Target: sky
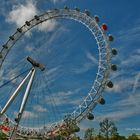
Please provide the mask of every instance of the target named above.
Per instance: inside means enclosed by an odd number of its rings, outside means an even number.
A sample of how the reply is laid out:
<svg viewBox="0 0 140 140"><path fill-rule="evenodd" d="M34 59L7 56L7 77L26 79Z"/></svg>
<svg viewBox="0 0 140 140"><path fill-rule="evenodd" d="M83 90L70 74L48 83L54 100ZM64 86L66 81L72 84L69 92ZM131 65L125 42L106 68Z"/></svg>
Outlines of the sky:
<svg viewBox="0 0 140 140"><path fill-rule="evenodd" d="M10 52L7 57L0 72L0 85L24 71L30 68L31 66L26 60L26 56L31 56L46 66L45 72L41 72L37 70L36 75L27 105L22 118L21 124L27 126L33 125L35 127L40 125L57 121L67 113L72 112L75 108L86 96L91 87L96 75L98 63L98 51L96 43L91 33L82 25L74 21L62 19L54 19L40 25L27 33L16 43L14 48ZM7 41L9 36L15 32L17 28L23 25L26 20L32 19L34 15L39 15L50 9L58 8L62 8L66 5L71 8L78 7L83 11L87 8L91 13L91 15L99 15L100 19L99 25L105 22L108 26L108 30L104 33L107 35L111 33L115 39L110 45L111 48L117 48L118 54L116 57L112 58L112 63L118 64L118 71L111 73L110 78L114 84L114 89L106 89L104 92L104 96L106 103L104 106L98 105L93 111L95 118L92 122L87 120L82 121L80 125L81 129L80 135L83 135L83 131L90 127L94 127L97 132L99 128L99 122L106 118L106 117L114 121L121 135L128 135L132 133L140 134L140 60L140 50L139 46L140 30L140 7L139 9L140 1L138 0L133 1L129 0L105 0L42 0L0 0L0 44L1 46ZM21 76L4 87L0 89L0 95L1 99L0 103L2 107L5 102L23 78L28 73L26 73ZM19 109L18 107L22 98L27 84L26 83L21 93L16 99L7 112L8 116L13 119Z"/></svg>

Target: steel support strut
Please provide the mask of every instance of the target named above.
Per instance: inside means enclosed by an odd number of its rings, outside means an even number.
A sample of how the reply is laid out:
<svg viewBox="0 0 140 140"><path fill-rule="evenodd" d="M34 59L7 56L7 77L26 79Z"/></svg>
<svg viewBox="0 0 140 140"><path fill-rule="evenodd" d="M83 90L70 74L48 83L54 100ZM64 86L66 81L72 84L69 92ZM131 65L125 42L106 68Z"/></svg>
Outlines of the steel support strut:
<svg viewBox="0 0 140 140"><path fill-rule="evenodd" d="M25 106L27 102L28 98L32 85L36 70L34 69L36 68L32 68L31 72L31 76L28 84L26 90L24 94L24 96L22 100L22 103L21 103L19 111L16 120L15 118L16 123L13 131L11 135L10 140L14 140L13 139L15 136L18 126L22 116Z"/></svg>
<svg viewBox="0 0 140 140"><path fill-rule="evenodd" d="M19 93L24 84L31 74L32 72L32 70L30 70L30 71L27 75L22 81L12 95L7 102L3 108L0 113L0 115L3 115L11 104L16 97Z"/></svg>
<svg viewBox="0 0 140 140"><path fill-rule="evenodd" d="M36 71L34 67L32 70L32 72L31 77L28 84L23 98L20 108L19 113L22 114L26 104L30 90L32 85L35 74L35 70Z"/></svg>

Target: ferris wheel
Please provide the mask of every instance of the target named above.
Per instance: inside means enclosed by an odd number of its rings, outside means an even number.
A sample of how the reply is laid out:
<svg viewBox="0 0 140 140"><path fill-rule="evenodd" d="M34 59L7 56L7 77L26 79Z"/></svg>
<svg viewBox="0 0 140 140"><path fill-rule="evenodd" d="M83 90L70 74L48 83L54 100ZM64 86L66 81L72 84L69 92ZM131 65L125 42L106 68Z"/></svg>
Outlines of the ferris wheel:
<svg viewBox="0 0 140 140"><path fill-rule="evenodd" d="M60 132L60 130L70 126L72 124L78 124L82 120L86 118L90 120L94 119L94 115L92 114L92 110L99 104L105 104L105 101L103 97L103 92L106 87L113 88L113 83L109 79L109 75L111 71L117 71L117 66L111 63L111 58L117 54L117 50L109 47L109 42L113 41L113 37L110 33L107 37L104 32L107 30L107 26L104 22L101 26L98 24L99 20L99 16L92 16L88 10L81 12L79 8L71 9L70 10L67 6L63 9L56 9L50 10L39 16L35 15L33 19L29 21L26 21L24 25L16 31L2 47L0 51L0 70L1 74L0 89L0 111L1 129L4 129L9 132L10 139L12 139L16 136L27 137L48 137ZM43 50L38 44L37 48L36 45L30 50L26 54L22 47L17 48L19 42L25 42L21 45L24 46L26 42L24 36L29 32L34 29L41 24L47 21L52 20L57 20L59 19L63 19L75 21L80 23L86 27L91 33L96 42L98 49L98 64L95 79L96 80L92 80L92 86L90 83L90 88L86 94L85 98L71 111L65 110L67 112L61 111L57 105L57 99L61 97L62 98L61 102L66 99L60 93L60 96L53 94L54 91L59 90L56 87L52 93L51 85L51 81L49 81L49 74L57 69L51 64L55 64L56 58L53 62L52 58L54 58L56 53L60 53L60 56L65 59L62 54L64 53L59 48L61 46L57 46L58 50L55 50L55 53L50 53L49 50ZM55 55L52 57L44 58L45 53L49 53ZM69 80L58 76L58 78L62 79L64 86L69 86L64 84L65 80ZM72 93L70 91L67 96L70 98ZM48 116L51 109L53 116ZM60 81L58 79L58 86L61 87ZM46 122L45 115L49 118ZM45 104L48 104L47 109L45 108ZM77 90L76 90L77 93L82 92ZM63 64L63 61L59 62L59 63ZM45 102L42 101L45 97ZM37 111L40 111L37 116ZM79 132L79 129L74 130ZM35 43L31 40L32 44ZM40 120L38 119L38 115L39 115ZM46 94L50 94L46 97ZM31 112L32 109L35 112ZM53 117L55 119L49 119ZM58 115L62 114L61 117Z"/></svg>

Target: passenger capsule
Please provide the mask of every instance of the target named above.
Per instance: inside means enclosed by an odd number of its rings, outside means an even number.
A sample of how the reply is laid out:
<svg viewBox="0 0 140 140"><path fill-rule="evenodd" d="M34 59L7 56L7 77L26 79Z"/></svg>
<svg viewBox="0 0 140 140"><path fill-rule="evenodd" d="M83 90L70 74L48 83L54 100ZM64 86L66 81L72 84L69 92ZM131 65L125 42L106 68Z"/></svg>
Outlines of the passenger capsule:
<svg viewBox="0 0 140 140"><path fill-rule="evenodd" d="M111 41L115 40L114 39L114 38L110 33L108 36L108 40Z"/></svg>
<svg viewBox="0 0 140 140"><path fill-rule="evenodd" d="M92 113L88 113L87 118L87 119L92 120L94 119L94 115Z"/></svg>
<svg viewBox="0 0 140 140"><path fill-rule="evenodd" d="M97 23L98 21L99 23L100 18L99 20L99 16L95 15L94 17Z"/></svg>
<svg viewBox="0 0 140 140"><path fill-rule="evenodd" d="M3 45L3 48L8 49L8 47L5 43L5 45Z"/></svg>
<svg viewBox="0 0 140 140"><path fill-rule="evenodd" d="M68 6L64 6L65 11L66 10L69 10Z"/></svg>
<svg viewBox="0 0 140 140"><path fill-rule="evenodd" d="M103 30L107 30L108 28L106 24L104 22L101 27Z"/></svg>
<svg viewBox="0 0 140 140"><path fill-rule="evenodd" d="M113 88L113 84L112 81L109 81L107 84L107 85L109 88Z"/></svg>
<svg viewBox="0 0 140 140"><path fill-rule="evenodd" d="M27 26L30 26L30 22L28 21L25 22Z"/></svg>
<svg viewBox="0 0 140 140"><path fill-rule="evenodd" d="M80 130L80 128L76 125L75 124L73 132L74 131L75 132L79 132Z"/></svg>
<svg viewBox="0 0 140 140"><path fill-rule="evenodd" d="M89 11L85 9L85 14L88 16L90 16L90 12Z"/></svg>
<svg viewBox="0 0 140 140"><path fill-rule="evenodd" d="M103 105L105 104L105 102L104 98L100 98L99 101L100 104Z"/></svg>
<svg viewBox="0 0 140 140"><path fill-rule="evenodd" d="M75 10L79 12L80 12L80 9L77 7L75 7Z"/></svg>
<svg viewBox="0 0 140 140"><path fill-rule="evenodd" d="M117 70L117 65L113 64L112 63L111 68L114 72L115 71Z"/></svg>
<svg viewBox="0 0 140 140"><path fill-rule="evenodd" d="M17 28L17 31L21 33L22 31L22 29L21 28Z"/></svg>
<svg viewBox="0 0 140 140"><path fill-rule="evenodd" d="M41 19L38 17L40 16L35 15L34 18L37 20Z"/></svg>
<svg viewBox="0 0 140 140"><path fill-rule="evenodd" d="M59 9L55 8L54 10L57 14L59 11Z"/></svg>
<svg viewBox="0 0 140 140"><path fill-rule="evenodd" d="M12 36L8 37L12 40L14 40L14 37Z"/></svg>
<svg viewBox="0 0 140 140"><path fill-rule="evenodd" d="M18 118L15 118L15 122L18 122Z"/></svg>
<svg viewBox="0 0 140 140"><path fill-rule="evenodd" d="M53 10L58 11L58 9L56 8Z"/></svg>
<svg viewBox="0 0 140 140"><path fill-rule="evenodd" d="M9 123L9 119L7 117L5 120L5 123Z"/></svg>
<svg viewBox="0 0 140 140"><path fill-rule="evenodd" d="M112 48L112 53L113 55L117 55L117 50L114 48Z"/></svg>

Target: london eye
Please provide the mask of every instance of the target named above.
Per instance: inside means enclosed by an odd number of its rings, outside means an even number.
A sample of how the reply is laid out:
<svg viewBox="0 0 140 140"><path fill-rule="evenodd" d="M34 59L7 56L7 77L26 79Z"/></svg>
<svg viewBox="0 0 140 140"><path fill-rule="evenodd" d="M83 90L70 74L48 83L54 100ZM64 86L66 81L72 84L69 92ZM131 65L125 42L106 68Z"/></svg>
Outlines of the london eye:
<svg viewBox="0 0 140 140"><path fill-rule="evenodd" d="M16 30L16 32L10 36L7 42L1 47L0 54L0 106L1 110L0 115L1 125L0 129L7 131L10 139L12 139L17 136L39 138L47 138L59 134L59 132L69 126L69 131L73 132L71 125L75 126L74 132L79 132L78 124L84 119L94 120L94 115L92 112L98 104L105 104L105 100L103 96L103 92L106 87L113 88L113 84L109 77L111 71L117 71L117 66L111 63L111 58L117 54L117 50L114 48L110 48L110 43L115 38L110 34L106 36L107 25L104 23L100 25L99 22L100 18L96 15L92 16L88 9L82 12L79 8L71 9L66 6L64 9L55 9L47 11L41 15L35 15L33 19L29 21L25 21L24 25ZM87 77L83 73L78 77L75 75L77 66L81 69L80 63L86 60L84 56L86 46L82 50L79 46L71 45L72 43L67 44L63 48L57 40L51 48L44 44L40 44L42 41L42 33L38 32L40 39L38 39L36 35L34 36L36 44L30 37L27 39L28 32L34 34L37 27L42 24L48 21L52 21L53 20L63 21L59 24L70 22L79 23L81 28L88 29L89 36L95 41L95 46L91 46L95 49L89 48L88 51L92 53L96 48L95 54L97 59L96 68L92 69L92 73L96 76L89 76L87 70ZM70 106L68 102L63 104L66 99L73 99L73 106ZM85 77L90 79L89 83L83 81ZM74 102L74 98L80 98L79 102ZM83 57L77 57L83 53ZM78 51L76 53L75 51L76 46ZM65 55L68 51L69 55ZM56 73L57 69L60 72ZM73 88L75 90L69 90ZM79 81L76 79L79 78Z"/></svg>

